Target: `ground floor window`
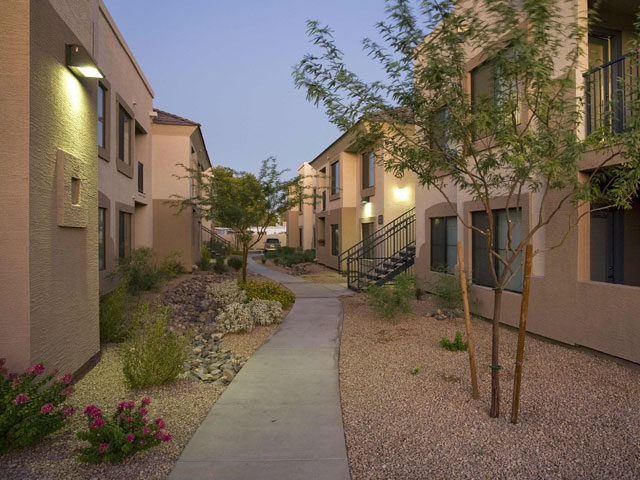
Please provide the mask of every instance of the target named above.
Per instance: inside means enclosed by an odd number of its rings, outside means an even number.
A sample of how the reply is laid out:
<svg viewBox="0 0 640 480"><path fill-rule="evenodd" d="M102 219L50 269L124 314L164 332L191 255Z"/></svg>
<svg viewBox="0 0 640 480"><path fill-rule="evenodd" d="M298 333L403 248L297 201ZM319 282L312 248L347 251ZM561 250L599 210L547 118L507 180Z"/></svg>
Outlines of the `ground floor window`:
<svg viewBox="0 0 640 480"><path fill-rule="evenodd" d="M593 205L593 210L590 216L590 277L592 281L604 282L634 286L640 286L640 227L640 200L636 198L630 210L612 208L597 210L597 205Z"/></svg>
<svg viewBox="0 0 640 480"><path fill-rule="evenodd" d="M98 250L99 270L106 270L106 252L105 248L106 242L106 228L105 228L107 217L107 208L99 208L98 217Z"/></svg>
<svg viewBox="0 0 640 480"><path fill-rule="evenodd" d="M340 251L339 238L339 228L338 224L331 224L331 254L334 256L338 256Z"/></svg>
<svg viewBox="0 0 640 480"><path fill-rule="evenodd" d="M119 211L119 234L118 236L119 240L118 244L119 252L119 258L125 258L130 256L131 250L131 224L132 216L130 213Z"/></svg>
<svg viewBox="0 0 640 480"><path fill-rule="evenodd" d="M493 238L490 243L491 249L502 258L506 259L510 257L509 249L517 247L522 237L521 209L509 209L507 214L507 210L492 210L494 226L493 231ZM472 276L475 284L491 287L495 287L490 268L495 268L497 276L501 275L505 267L498 259L494 258L492 266L487 251L487 237L474 230L472 236ZM489 218L486 211L472 213L472 220L473 226L483 231L487 230L489 226ZM520 268L516 276L506 285L505 289L518 292L522 292L522 269ZM512 271L519 267L522 261L522 254L519 254L512 267ZM509 231L512 239L509 246Z"/></svg>
<svg viewBox="0 0 640 480"><path fill-rule="evenodd" d="M431 270L453 274L455 273L455 267L457 263L457 216L450 216L448 217L439 217L431 218L431 236L430 240L431 250Z"/></svg>

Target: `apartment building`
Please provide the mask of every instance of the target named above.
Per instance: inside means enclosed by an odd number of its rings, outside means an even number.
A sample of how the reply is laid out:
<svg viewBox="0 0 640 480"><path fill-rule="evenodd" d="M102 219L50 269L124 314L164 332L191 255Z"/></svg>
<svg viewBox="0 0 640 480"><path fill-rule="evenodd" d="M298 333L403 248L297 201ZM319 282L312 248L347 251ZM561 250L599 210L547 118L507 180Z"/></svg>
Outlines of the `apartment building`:
<svg viewBox="0 0 640 480"><path fill-rule="evenodd" d="M286 224L287 246L304 249L303 250L316 248L315 223L314 215L318 203L317 200L316 178L315 171L309 163L305 162L298 167L297 172L299 178L302 184L298 204L292 208L287 213Z"/></svg>
<svg viewBox="0 0 640 480"><path fill-rule="evenodd" d="M105 292L114 284L110 277L120 257L126 256L135 246L152 246L151 161L151 120L153 91L102 1L67 2L62 0L0 1L0 106L0 154L4 171L0 178L0 217L3 226L0 232L0 355L7 357L10 370L20 370L35 361L75 373L100 352L98 303L100 291ZM88 74L86 66L98 67Z"/></svg>
<svg viewBox="0 0 640 480"><path fill-rule="evenodd" d="M180 199L188 199L197 198L200 194L194 171L204 172L212 167L199 123L187 119L155 108L151 130L152 134L153 158L152 194L153 202L153 229L154 249L160 258L176 255L187 271L191 271L193 266L199 262L201 257L202 237L202 219L197 204L180 210ZM210 222L205 228L211 229Z"/></svg>

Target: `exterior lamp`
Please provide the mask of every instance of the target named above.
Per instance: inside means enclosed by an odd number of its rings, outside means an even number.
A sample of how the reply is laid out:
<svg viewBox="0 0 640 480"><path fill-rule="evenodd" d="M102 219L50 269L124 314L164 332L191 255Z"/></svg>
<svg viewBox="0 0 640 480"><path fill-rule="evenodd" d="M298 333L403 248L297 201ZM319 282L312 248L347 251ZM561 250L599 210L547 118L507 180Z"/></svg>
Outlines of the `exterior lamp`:
<svg viewBox="0 0 640 480"><path fill-rule="evenodd" d="M86 78L104 78L103 74L85 48L81 45L67 45L66 50L66 63L68 67L76 76Z"/></svg>
<svg viewBox="0 0 640 480"><path fill-rule="evenodd" d="M362 197L362 204L366 204L366 203L370 202L370 197L368 196L364 197Z"/></svg>

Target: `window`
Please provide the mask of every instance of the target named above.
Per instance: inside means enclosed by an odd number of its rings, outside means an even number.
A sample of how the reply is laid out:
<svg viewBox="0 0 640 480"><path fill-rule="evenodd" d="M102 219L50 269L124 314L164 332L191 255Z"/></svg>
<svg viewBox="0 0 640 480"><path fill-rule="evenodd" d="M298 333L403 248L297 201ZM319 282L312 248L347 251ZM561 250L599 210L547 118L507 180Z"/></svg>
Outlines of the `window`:
<svg viewBox="0 0 640 480"><path fill-rule="evenodd" d="M450 216L448 217L441 217L431 218L431 270L451 274L455 274L455 267L457 263L457 216Z"/></svg>
<svg viewBox="0 0 640 480"><path fill-rule="evenodd" d="M625 210L612 208L592 212L590 216L590 277L592 281L603 282L633 286L640 286L640 245L637 240L640 233L640 199L636 198L630 210Z"/></svg>
<svg viewBox="0 0 640 480"><path fill-rule="evenodd" d="M334 256L338 256L340 251L339 240L339 226L336 224L331 224L331 254Z"/></svg>
<svg viewBox="0 0 640 480"><path fill-rule="evenodd" d="M315 186L313 189L313 200L312 198L313 204L313 212L316 212L317 208L317 189Z"/></svg>
<svg viewBox="0 0 640 480"><path fill-rule="evenodd" d="M131 250L131 219L132 215L126 212L120 211L119 214L119 229L118 236L119 240L118 244L119 254L119 258L125 258L130 256Z"/></svg>
<svg viewBox="0 0 640 480"><path fill-rule="evenodd" d="M299 246L300 248L304 248L303 237L303 228L299 228Z"/></svg>
<svg viewBox="0 0 640 480"><path fill-rule="evenodd" d="M493 210L494 232L494 237L491 243L491 247L501 258L505 259L511 254L507 252L508 243L509 223L511 224L511 247L515 248L521 241L521 209L510 209L508 218L506 210ZM491 271L491 266L487 251L487 237L474 230L472 236L472 275L476 284L490 287L494 286ZM486 211L472 213L472 225L486 232L489 225L489 220ZM505 288L508 290L522 292L522 268ZM494 267L498 278L505 268L498 260L494 258ZM521 253L513 264L512 269L519 267L522 261Z"/></svg>
<svg viewBox="0 0 640 480"><path fill-rule="evenodd" d="M132 147L131 135L132 119L131 115L127 112L123 106L119 104L118 117L118 159L128 165L131 165Z"/></svg>
<svg viewBox="0 0 640 480"><path fill-rule="evenodd" d="M106 88L100 82L98 85L98 102L97 106L98 124L97 128L98 140L98 147L102 149L106 148Z"/></svg>
<svg viewBox="0 0 640 480"><path fill-rule="evenodd" d="M457 155L457 147L450 132L451 122L449 111L445 108L443 108L434 113L432 128L430 131L430 147L433 149L451 156Z"/></svg>
<svg viewBox="0 0 640 480"><path fill-rule="evenodd" d="M362 155L362 189L373 187L375 183L375 177L374 179L375 169L375 156L373 152L369 152Z"/></svg>
<svg viewBox="0 0 640 480"><path fill-rule="evenodd" d="M339 193L339 187L340 183L339 174L339 162L334 162L330 167L331 177L330 182L331 180L331 192L330 190L331 195L335 195Z"/></svg>
<svg viewBox="0 0 640 480"><path fill-rule="evenodd" d="M143 163L139 162L138 163L138 192L140 193L144 193L144 167Z"/></svg>
<svg viewBox="0 0 640 480"><path fill-rule="evenodd" d="M106 214L107 208L99 208L98 219L98 250L99 270L106 270L106 252L105 248L106 242L106 227L105 223L107 218Z"/></svg>

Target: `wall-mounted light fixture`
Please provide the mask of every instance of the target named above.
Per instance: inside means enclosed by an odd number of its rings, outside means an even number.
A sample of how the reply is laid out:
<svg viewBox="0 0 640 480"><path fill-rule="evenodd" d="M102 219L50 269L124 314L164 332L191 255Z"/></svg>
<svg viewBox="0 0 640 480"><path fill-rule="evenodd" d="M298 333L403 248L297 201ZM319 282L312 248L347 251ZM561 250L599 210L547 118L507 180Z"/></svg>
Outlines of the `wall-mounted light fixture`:
<svg viewBox="0 0 640 480"><path fill-rule="evenodd" d="M370 197L368 196L364 197L362 197L362 204L365 204L369 202L370 201Z"/></svg>
<svg viewBox="0 0 640 480"><path fill-rule="evenodd" d="M104 78L103 74L85 48L81 45L66 45L66 63L68 67L76 76L86 78Z"/></svg>

